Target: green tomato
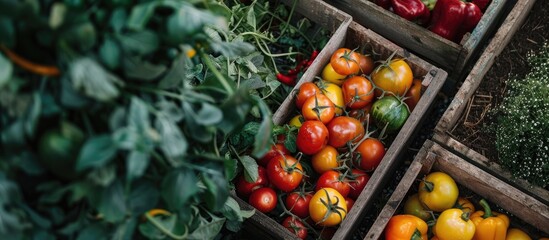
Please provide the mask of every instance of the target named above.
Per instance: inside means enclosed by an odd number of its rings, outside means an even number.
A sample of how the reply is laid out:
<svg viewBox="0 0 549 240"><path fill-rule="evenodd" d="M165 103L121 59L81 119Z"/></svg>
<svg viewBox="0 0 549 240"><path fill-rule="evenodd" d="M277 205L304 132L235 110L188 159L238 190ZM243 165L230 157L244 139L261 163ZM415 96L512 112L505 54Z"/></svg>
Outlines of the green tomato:
<svg viewBox="0 0 549 240"><path fill-rule="evenodd" d="M374 102L372 106L372 116L377 126L381 129L386 128L386 133L393 133L398 131L403 126L410 114L406 104L397 98L391 95L392 96L386 96Z"/></svg>
<svg viewBox="0 0 549 240"><path fill-rule="evenodd" d="M63 180L72 180L78 177L75 167L76 161L81 147L85 139L85 137L82 131L74 125L67 122L62 122L59 128L50 129L43 134L40 139L39 142L38 150L40 162L53 174Z"/></svg>

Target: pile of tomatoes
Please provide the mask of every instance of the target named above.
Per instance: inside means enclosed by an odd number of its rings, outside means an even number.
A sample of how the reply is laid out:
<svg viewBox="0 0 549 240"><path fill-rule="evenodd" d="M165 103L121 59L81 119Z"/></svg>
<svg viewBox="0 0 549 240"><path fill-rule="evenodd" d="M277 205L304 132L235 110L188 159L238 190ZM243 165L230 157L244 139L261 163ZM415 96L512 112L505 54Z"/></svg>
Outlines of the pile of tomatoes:
<svg viewBox="0 0 549 240"><path fill-rule="evenodd" d="M421 80L413 80L413 72L404 59L389 59L376 67L371 57L346 48L342 48L334 52L329 63L324 68L321 78L314 82L304 82L296 91L295 105L300 111L288 124L298 131L295 143L298 153L293 155L282 142L277 142L263 158L258 159L259 175L257 181L250 183L242 175L236 180L236 193L261 212L276 216L287 216L280 221L287 229L304 239L309 234L319 237L327 232L333 232L335 227L341 223L369 180L369 174L381 163L386 151L383 136L398 132L419 100L421 89Z"/></svg>
<svg viewBox="0 0 549 240"><path fill-rule="evenodd" d="M475 205L467 198L460 196L459 187L451 176L443 172L431 172L420 181L417 192L409 196L406 200L403 207L403 214L393 216L389 221L384 232L386 240L400 239L447 240L495 239L504 240L525 240L532 239L523 231L517 228L510 228L510 218L504 214L492 211L487 201L483 199L479 200L480 210L475 211Z"/></svg>

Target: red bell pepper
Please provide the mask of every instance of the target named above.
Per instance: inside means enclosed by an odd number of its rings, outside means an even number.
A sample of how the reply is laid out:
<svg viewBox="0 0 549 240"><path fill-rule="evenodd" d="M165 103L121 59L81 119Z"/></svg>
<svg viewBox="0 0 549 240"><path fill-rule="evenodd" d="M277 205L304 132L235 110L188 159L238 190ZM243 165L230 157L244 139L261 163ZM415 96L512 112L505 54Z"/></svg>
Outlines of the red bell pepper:
<svg viewBox="0 0 549 240"><path fill-rule="evenodd" d="M430 11L424 3L420 0L391 0L391 5L393 9L394 13L410 21L416 22L421 25L428 23L430 15Z"/></svg>
<svg viewBox="0 0 549 240"><path fill-rule="evenodd" d="M472 31L476 26L482 17L482 13L479 7L472 3L466 3L459 0L438 0L433 10L431 21L429 29L433 32L449 40L459 43L463 37L465 33Z"/></svg>

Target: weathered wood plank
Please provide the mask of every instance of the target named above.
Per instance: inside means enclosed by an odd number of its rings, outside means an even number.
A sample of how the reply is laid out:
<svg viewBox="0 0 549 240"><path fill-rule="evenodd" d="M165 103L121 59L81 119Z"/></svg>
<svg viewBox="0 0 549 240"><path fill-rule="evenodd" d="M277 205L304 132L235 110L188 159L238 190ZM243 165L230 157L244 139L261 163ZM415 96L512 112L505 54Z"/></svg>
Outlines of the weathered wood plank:
<svg viewBox="0 0 549 240"><path fill-rule="evenodd" d="M416 180L432 171L441 171L448 174L461 186L467 188L482 197L500 206L525 222L536 228L549 234L549 206L493 176L487 172L475 166L464 159L450 152L438 144L428 140L416 156L414 160L392 195L364 239L380 239L383 233L383 231L391 216L397 214L405 197L416 190L411 188Z"/></svg>
<svg viewBox="0 0 549 240"><path fill-rule="evenodd" d="M510 41L515 32L518 30L526 18L528 13L534 5L535 0L526 0L517 2L500 27L476 63L458 91L453 100L436 126L435 131L443 133L442 132L448 131L453 128L461 116L466 106L468 101L475 92L484 77L495 61L495 59L503 50Z"/></svg>

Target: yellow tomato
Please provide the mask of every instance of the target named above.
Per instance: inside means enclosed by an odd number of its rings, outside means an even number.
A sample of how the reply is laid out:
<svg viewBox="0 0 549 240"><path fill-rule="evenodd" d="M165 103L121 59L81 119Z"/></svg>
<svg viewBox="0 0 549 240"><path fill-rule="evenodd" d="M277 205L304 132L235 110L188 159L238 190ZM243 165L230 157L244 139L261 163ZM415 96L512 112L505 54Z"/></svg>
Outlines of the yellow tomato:
<svg viewBox="0 0 549 240"><path fill-rule="evenodd" d="M289 124L291 126L296 126L294 127L300 128L302 124L304 121L303 115L299 114L295 116L289 121L288 125Z"/></svg>
<svg viewBox="0 0 549 240"><path fill-rule="evenodd" d="M437 212L441 212L445 210L453 207L456 202L458 198L459 192L457 185L451 176L445 173L441 172L432 172L425 177L420 183L418 192L420 201L424 206L433 211Z"/></svg>
<svg viewBox="0 0 549 240"><path fill-rule="evenodd" d="M329 145L325 147L317 153L313 155L311 161L313 168L317 173L321 174L329 170L331 170L338 167L339 166L338 159L338 151L333 147Z"/></svg>
<svg viewBox="0 0 549 240"><path fill-rule="evenodd" d="M327 82L323 82L323 81L319 83L319 87L324 94L325 95L331 100L335 107L335 111L336 115L342 115L345 104L344 102L343 95L341 87L333 83Z"/></svg>
<svg viewBox="0 0 549 240"><path fill-rule="evenodd" d="M330 63L328 63L323 70L321 75L323 80L333 83L339 86L341 85L347 76L339 74L336 72L335 71Z"/></svg>
<svg viewBox="0 0 549 240"><path fill-rule="evenodd" d="M387 63L379 66L372 74L372 79L375 85L380 89L388 93L400 96L404 96L407 90L411 88L413 79L413 74L411 69L405 61L401 59L394 59ZM376 90L376 95L380 95L380 91Z"/></svg>
<svg viewBox="0 0 549 240"><path fill-rule="evenodd" d="M530 238L528 234L521 230L516 228L509 228L507 232L506 239L507 240L532 240L532 238Z"/></svg>
<svg viewBox="0 0 549 240"><path fill-rule="evenodd" d="M343 196L336 190L332 188L322 188L317 191L313 196L310 202L309 207L310 217L317 225L330 227L335 226L341 223L345 217L347 213L347 205Z"/></svg>

